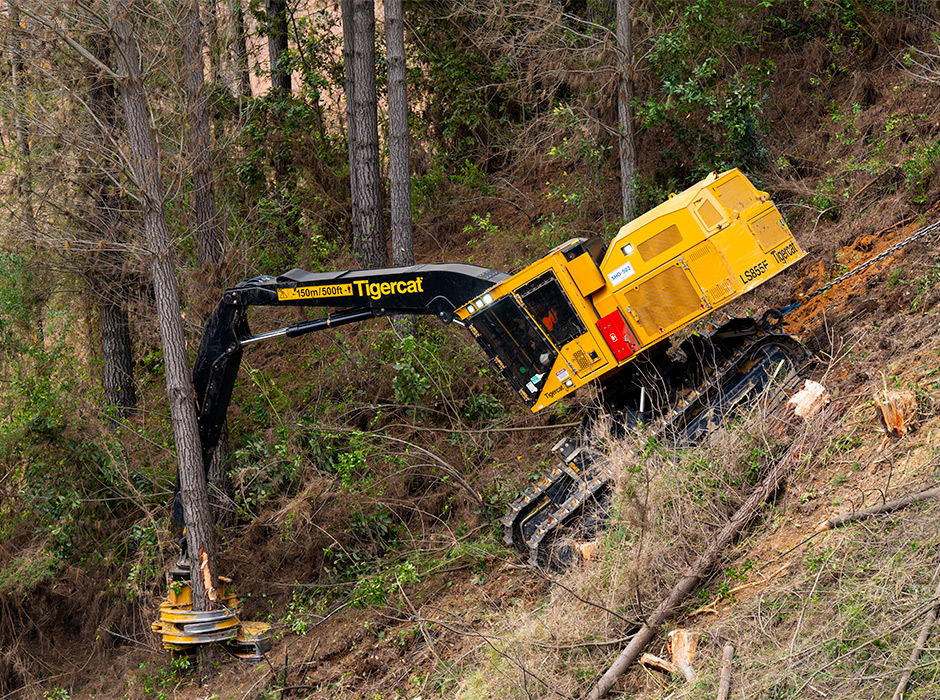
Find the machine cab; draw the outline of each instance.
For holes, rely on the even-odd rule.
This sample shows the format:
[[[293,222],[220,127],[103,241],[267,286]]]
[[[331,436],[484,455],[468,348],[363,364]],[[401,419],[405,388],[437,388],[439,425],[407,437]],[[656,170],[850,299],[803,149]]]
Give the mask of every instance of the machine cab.
[[[594,374],[609,363],[606,355],[598,351],[594,328],[596,314],[577,285],[577,276],[572,274],[572,261],[584,259],[588,261],[587,269],[597,270],[596,261],[602,252],[602,244],[596,239],[572,239],[551,251],[548,255],[478,297],[456,313],[467,325],[481,347],[534,412],[544,408],[576,388],[575,379]]]

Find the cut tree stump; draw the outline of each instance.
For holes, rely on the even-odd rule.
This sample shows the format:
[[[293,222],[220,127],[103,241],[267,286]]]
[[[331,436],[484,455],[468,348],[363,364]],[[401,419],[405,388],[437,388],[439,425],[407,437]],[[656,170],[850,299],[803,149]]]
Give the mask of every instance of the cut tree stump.
[[[693,682],[696,675],[695,670],[692,664],[696,653],[699,633],[685,629],[675,629],[668,634],[669,646],[673,664],[681,671],[687,682]]]
[[[673,663],[649,653],[644,653],[639,660],[639,664],[643,666],[666,674],[679,673],[680,669]]]
[[[878,450],[882,451],[892,437],[903,437],[916,425],[917,413],[917,403],[915,393],[909,390],[890,390],[885,389],[875,393],[872,398],[878,410],[882,425],[885,431],[885,436]]]

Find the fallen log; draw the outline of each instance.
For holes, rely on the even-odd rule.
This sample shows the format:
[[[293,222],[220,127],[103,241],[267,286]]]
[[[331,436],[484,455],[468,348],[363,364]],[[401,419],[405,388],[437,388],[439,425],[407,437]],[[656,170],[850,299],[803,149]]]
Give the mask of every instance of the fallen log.
[[[724,646],[722,659],[719,674],[719,685],[716,700],[729,700],[731,685],[732,661],[734,652],[734,646],[729,643]]]
[[[818,524],[815,530],[820,531],[833,529],[849,523],[866,519],[881,514],[893,512],[914,504],[940,497],[940,487],[934,487],[871,507],[854,511],[830,518]]]
[[[748,498],[716,536],[714,540],[674,586],[667,597],[652,613],[627,646],[589,692],[584,696],[584,700],[598,700],[606,695],[616,681],[639,657],[648,644],[652,641],[663,623],[715,568],[721,555],[758,513],[761,507],[784,483],[797,466],[805,449],[817,441],[819,433],[827,428],[838,412],[838,404],[832,404],[813,424],[813,429],[808,428],[795,440],[785,455],[769,472]]]
[[[916,666],[921,654],[925,648],[927,640],[936,621],[940,607],[940,602],[930,608],[922,626],[917,640],[900,678],[894,694],[891,700],[903,700],[906,689],[914,668]],[[940,597],[940,583],[934,591],[934,599]]]

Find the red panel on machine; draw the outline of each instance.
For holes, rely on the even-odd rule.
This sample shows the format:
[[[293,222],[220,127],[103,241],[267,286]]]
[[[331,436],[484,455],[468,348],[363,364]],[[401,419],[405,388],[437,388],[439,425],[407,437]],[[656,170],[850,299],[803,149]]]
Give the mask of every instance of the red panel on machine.
[[[613,352],[617,360],[621,361],[632,355],[639,347],[639,343],[620,310],[618,309],[598,320],[597,325],[607,344]]]

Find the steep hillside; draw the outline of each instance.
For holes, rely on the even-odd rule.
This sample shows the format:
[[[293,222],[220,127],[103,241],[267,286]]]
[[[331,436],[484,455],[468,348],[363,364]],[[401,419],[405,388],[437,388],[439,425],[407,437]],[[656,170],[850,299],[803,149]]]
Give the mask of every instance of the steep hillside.
[[[529,570],[502,544],[498,520],[505,507],[548,463],[551,444],[575,431],[590,391],[546,413],[532,416],[484,367],[480,354],[461,330],[422,320],[413,336],[385,321],[257,348],[247,356],[229,417],[233,443],[227,478],[215,486],[221,566],[243,598],[245,618],[272,622],[275,646],[260,664],[217,656],[217,675],[206,688],[194,683],[190,659],[164,653],[151,629],[176,550],[164,508],[174,469],[158,351],[145,353],[140,416],[118,428],[82,401],[89,382],[30,388],[30,419],[76,411],[67,421],[29,424],[32,451],[7,456],[12,481],[29,481],[36,515],[18,510],[6,520],[0,550],[0,698],[208,698],[254,700],[273,698],[573,698],[585,693],[766,471],[791,449],[792,435],[781,435],[756,416],[742,416],[694,449],[609,439],[618,474],[614,512],[591,563],[561,575]],[[820,521],[937,485],[940,415],[940,256],[936,235],[910,245],[787,314],[786,324],[821,360],[814,377],[827,387],[837,408],[803,453],[798,469],[648,650],[666,659],[667,631],[679,626],[699,633],[695,682],[636,666],[614,688],[622,698],[714,698],[723,646],[735,645],[732,698],[882,698],[894,691],[934,596],[940,558],[940,505],[930,501],[882,517],[818,533]],[[704,163],[741,165],[775,199],[807,254],[803,262],[723,312],[749,316],[799,300],[868,258],[888,250],[940,216],[940,85],[931,81],[932,13],[911,2],[876,27],[857,3],[831,4],[855,23],[844,36],[813,3],[779,2],[754,8],[761,31],[733,42],[734,17],[724,25],[728,64],[766,68],[756,81],[702,95],[678,74],[667,90],[650,76],[668,62],[670,42],[647,43],[639,94],[649,96],[639,136],[641,194],[648,204],[697,179]],[[566,139],[529,159],[468,162],[447,195],[435,193],[432,168],[416,177],[425,184],[417,245],[421,262],[466,261],[508,270],[522,266],[570,235],[610,234],[619,210],[615,155],[608,147],[571,157],[584,144]],[[912,431],[886,440],[872,397],[888,389],[909,390],[917,402]],[[913,670],[906,699],[940,697],[940,655],[930,641]],[[299,264],[346,269],[356,265],[335,241],[324,254],[318,240],[298,252]],[[55,492],[43,459],[82,479],[88,490]],[[301,319],[296,311],[268,311],[252,320],[260,330]],[[188,280],[194,318],[209,304],[195,276]],[[59,320],[66,347],[80,348],[83,337]],[[655,112],[682,107],[682,85],[699,111]],[[140,321],[144,347],[153,347],[153,326]],[[56,528],[37,532],[31,518],[50,517]],[[255,275],[247,251],[232,266]],[[0,480],[5,514],[14,488]],[[737,149],[718,147],[730,133]]]

